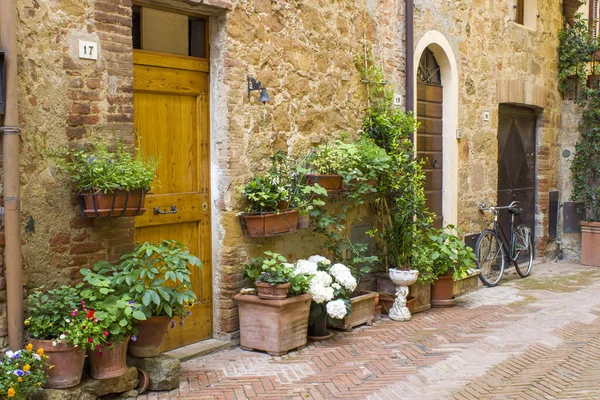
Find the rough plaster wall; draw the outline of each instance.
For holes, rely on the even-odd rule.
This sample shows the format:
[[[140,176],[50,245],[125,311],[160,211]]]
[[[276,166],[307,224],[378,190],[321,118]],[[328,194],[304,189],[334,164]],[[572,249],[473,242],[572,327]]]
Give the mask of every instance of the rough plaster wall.
[[[268,249],[280,252],[292,260],[308,256],[321,251],[322,239],[309,231],[264,240],[243,238],[237,215],[244,208],[236,187],[248,181],[255,173],[265,171],[269,165],[269,158],[277,148],[293,156],[303,156],[312,145],[311,138],[322,142],[334,139],[344,131],[355,137],[361,128],[367,104],[365,90],[354,64],[354,56],[364,54],[364,41],[377,60],[384,64],[388,79],[403,93],[404,67],[403,25],[399,23],[403,18],[402,1],[396,0],[357,2],[349,0],[327,1],[322,0],[286,1],[257,0],[253,1],[238,1],[233,11],[210,23],[221,23],[222,30],[213,31],[213,47],[220,45],[219,56],[223,58],[222,82],[212,84],[221,86],[220,93],[212,96],[226,95],[227,108],[224,116],[212,116],[220,128],[227,119],[227,132],[213,129],[214,151],[213,191],[218,227],[213,230],[220,263],[216,268],[215,297],[220,300],[215,312],[216,334],[237,331],[237,309],[231,297],[244,285],[242,263]],[[246,75],[258,78],[267,89],[273,100],[265,105],[257,103],[258,93],[253,93],[249,100],[246,89]],[[213,72],[212,79],[222,74]]]
[[[536,216],[536,233],[540,241],[537,249],[544,249],[547,221],[548,191],[557,187],[561,97],[557,89],[557,33],[561,26],[561,3],[557,0],[538,2],[537,30],[533,31],[511,22],[513,0],[480,0],[468,2],[458,2],[443,0],[415,0],[415,44],[428,30],[438,30],[448,39],[455,53],[459,70],[459,127],[464,132],[459,144],[458,202],[458,224],[466,232],[478,232],[490,222],[490,215],[482,216],[477,210],[477,204],[495,202],[497,189],[497,174],[498,80],[512,81],[515,86],[524,88],[525,98],[518,103],[544,106],[543,114],[538,120],[538,196]],[[491,113],[490,121],[483,121],[482,114],[485,110]],[[527,98],[536,98],[535,102],[528,102]]]

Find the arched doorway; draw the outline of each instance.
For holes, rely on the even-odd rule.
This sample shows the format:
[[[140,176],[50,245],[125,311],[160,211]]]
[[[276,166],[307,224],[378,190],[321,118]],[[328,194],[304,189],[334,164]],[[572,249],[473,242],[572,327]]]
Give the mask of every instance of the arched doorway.
[[[426,204],[430,211],[434,212],[437,217],[434,222],[435,228],[441,228],[443,224],[443,102],[443,91],[440,68],[432,51],[427,47],[420,57],[419,66],[417,70],[417,119],[420,124],[417,133],[417,158],[423,162],[423,170],[426,176],[425,188]]]

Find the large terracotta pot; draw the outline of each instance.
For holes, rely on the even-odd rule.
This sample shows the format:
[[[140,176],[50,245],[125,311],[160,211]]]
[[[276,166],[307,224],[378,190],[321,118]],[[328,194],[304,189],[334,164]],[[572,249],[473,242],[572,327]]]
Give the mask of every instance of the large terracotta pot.
[[[448,307],[454,305],[453,294],[453,286],[454,282],[452,276],[439,276],[437,280],[432,284],[431,289],[431,307]]]
[[[87,191],[81,194],[83,201],[83,212],[86,217],[107,217],[134,216],[143,214],[146,210],[145,205],[146,191],[139,190],[129,192],[123,191],[118,191],[114,193],[95,193],[92,191]]]
[[[299,215],[298,210],[290,210],[277,213],[247,213],[240,216],[243,225],[245,225],[248,236],[253,237],[261,237],[272,236],[297,230]]]
[[[255,282],[255,284],[257,291],[258,297],[262,299],[273,300],[282,300],[286,298],[290,287],[290,283],[285,283],[273,285],[269,283]]]
[[[334,194],[339,193],[344,190],[343,183],[343,179],[342,175],[311,174],[307,174],[306,177],[308,185],[313,185],[317,183],[322,187],[327,190],[328,194]]]
[[[600,222],[581,222],[582,237],[581,252],[581,264],[592,266],[600,266]]]
[[[90,363],[90,375],[95,379],[106,379],[120,376],[124,374],[127,370],[126,360],[129,337],[127,337],[122,343],[114,343],[110,346],[103,346],[98,350],[88,350],[88,355]]]
[[[312,296],[307,294],[287,298],[283,300],[264,300],[252,295],[236,294],[233,299],[238,303],[240,330],[240,346],[246,350],[260,350],[265,351],[271,355],[282,355],[293,349],[299,348],[306,345],[308,320]]]
[[[31,343],[35,352],[41,347],[49,358],[45,361],[47,365],[54,365],[47,370],[48,376],[48,380],[42,387],[52,389],[61,389],[75,386],[80,383],[85,357],[85,349],[72,347],[74,346],[63,343],[58,343],[54,347],[51,340],[44,340],[32,339]]]
[[[136,357],[145,358],[154,357],[159,355],[162,344],[167,334],[170,321],[169,316],[155,316],[143,321],[137,321],[134,325],[138,331],[135,341],[131,340],[129,341],[128,350],[129,354]]]

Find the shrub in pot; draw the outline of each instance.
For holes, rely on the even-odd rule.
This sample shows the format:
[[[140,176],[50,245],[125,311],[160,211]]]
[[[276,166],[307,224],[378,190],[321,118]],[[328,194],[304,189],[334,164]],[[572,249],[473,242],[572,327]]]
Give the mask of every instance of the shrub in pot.
[[[294,274],[294,268],[293,264],[289,264],[284,256],[270,251],[263,252],[268,257],[253,258],[250,263],[244,265],[245,275],[254,282],[257,292],[258,297],[262,299],[275,300],[285,299],[290,291],[292,295],[301,293],[305,289],[306,283],[306,278],[302,275]]]
[[[23,400],[27,399],[29,394],[39,389],[46,381],[48,368],[46,364],[47,357],[43,348],[35,348],[30,342],[25,349],[14,351],[8,351],[0,357],[0,398],[5,399],[9,398]]]
[[[80,312],[82,299],[79,287],[62,286],[58,288],[45,291],[38,290],[29,295],[27,299],[29,317],[24,321],[32,344],[36,349],[43,348],[48,358],[48,364],[53,366],[48,372],[48,380],[43,387],[57,389],[75,386],[80,382],[85,356],[85,345],[82,340],[87,319],[84,313]]]
[[[120,142],[111,143],[104,141],[96,140],[89,144],[74,148],[63,148],[52,153],[58,160],[58,167],[69,175],[79,195],[83,216],[88,217],[112,217],[141,215],[146,211],[145,204],[145,196],[156,177],[156,169],[159,161],[144,158],[138,149],[135,155]]]
[[[118,266],[107,265],[104,274],[111,274],[117,285],[124,288],[135,303],[140,304],[139,310],[145,315],[146,319],[134,322],[134,326],[138,332],[136,341],[132,341],[129,345],[129,354],[138,357],[153,357],[158,355],[163,342],[167,334],[169,323],[174,326],[172,319],[176,317],[182,320],[191,313],[187,307],[195,302],[196,296],[192,289],[191,277],[194,268],[200,269],[203,265],[198,258],[190,253],[189,249],[176,241],[166,240],[157,245],[146,242],[136,246],[132,252],[124,254],[121,258],[122,262]]]
[[[87,319],[82,338],[87,348],[90,362],[90,375],[96,379],[105,379],[119,376],[125,373],[127,368],[126,361],[127,347],[130,339],[135,340],[135,335],[134,321],[142,321],[146,319],[144,312],[140,310],[140,304],[135,302],[128,294],[124,292],[122,287],[116,283],[114,275],[109,274],[113,266],[105,262],[96,263],[93,270],[81,269],[85,284],[81,292],[83,298],[82,303],[82,309]]]

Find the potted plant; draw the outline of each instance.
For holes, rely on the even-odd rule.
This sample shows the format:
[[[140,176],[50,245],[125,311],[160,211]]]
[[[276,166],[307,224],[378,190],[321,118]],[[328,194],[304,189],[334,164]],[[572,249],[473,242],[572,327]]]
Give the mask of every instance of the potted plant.
[[[80,383],[85,357],[85,348],[81,342],[86,318],[84,313],[79,312],[82,299],[78,288],[67,286],[45,291],[38,290],[29,295],[27,299],[29,316],[25,321],[32,345],[37,349],[42,348],[47,356],[49,364],[54,366],[48,372],[48,378],[43,387],[57,389],[75,386]]]
[[[279,355],[284,354],[293,349],[302,347],[306,344],[308,319],[312,297],[307,293],[310,276],[297,270],[293,264],[288,264],[286,259],[278,253],[266,252],[267,257],[253,260],[245,266],[246,275],[252,279],[264,279],[267,288],[279,285],[283,282],[289,292],[290,296],[273,296],[271,292],[266,298],[247,294],[238,294],[233,297],[239,307],[240,335],[240,344],[243,349],[265,351],[272,355]],[[262,285],[258,281],[257,289]]]
[[[135,155],[118,140],[113,144],[96,140],[89,144],[74,148],[64,148],[52,153],[58,160],[58,167],[67,173],[73,182],[78,193],[82,210],[82,214],[86,217],[112,217],[141,215],[146,211],[145,204],[145,197],[156,177],[156,169],[159,161],[144,158],[138,149]]]
[[[134,321],[134,327],[137,331],[136,340],[130,342],[128,352],[135,357],[153,357],[158,355],[163,342],[167,334],[169,324],[173,318],[178,317],[181,321],[192,312],[188,310],[188,305],[193,303],[196,298],[195,294],[192,290],[191,276],[194,268],[200,269],[202,265],[201,261],[184,246],[176,241],[167,240],[157,244],[147,242],[137,245],[132,252],[124,254],[121,258],[122,262],[117,267],[104,262],[102,269],[98,270],[98,275],[111,276],[114,281],[136,304],[140,304],[139,310],[145,315],[145,319]]]
[[[121,285],[117,284],[114,276],[107,273],[106,262],[95,263],[93,270],[81,269],[85,284],[81,292],[82,298],[82,312],[86,314],[87,321],[82,336],[87,349],[90,362],[90,375],[96,379],[105,379],[120,376],[125,373],[127,369],[126,360],[127,348],[130,338],[135,341],[134,321],[142,321],[146,319],[145,313],[140,310],[140,304],[136,303],[128,294],[124,294]]]
[[[245,275],[249,278],[254,281],[258,297],[262,299],[276,300],[285,299],[290,288],[290,284],[291,274],[293,270],[292,265],[287,263],[287,259],[280,254],[266,251],[267,257],[257,258],[253,258],[250,263],[244,265]]]
[[[9,398],[14,399],[24,400],[28,398],[28,394],[33,392],[40,388],[46,381],[47,377],[46,372],[48,368],[45,363],[48,357],[46,355],[43,348],[35,348],[30,342],[25,349],[14,351],[8,351],[0,357],[0,398],[5,399]]]
[[[454,279],[460,279],[465,278],[468,274],[469,269],[475,266],[475,255],[472,249],[465,245],[464,241],[459,238],[460,230],[452,225],[448,225],[444,228],[440,229],[431,228],[426,234],[426,239],[423,244],[425,250],[432,262],[432,264],[423,271],[431,277],[436,276],[431,288],[431,305],[435,307],[453,306],[453,289]],[[419,268],[424,268],[423,264],[419,264]]]
[[[316,183],[312,184],[308,184],[307,179],[307,175],[310,170],[300,164],[297,164],[292,174],[293,182],[290,190],[291,206],[299,211],[299,216],[298,229],[307,229],[310,225],[310,212],[316,208],[325,205],[325,202],[320,197],[327,197],[328,191]]]

